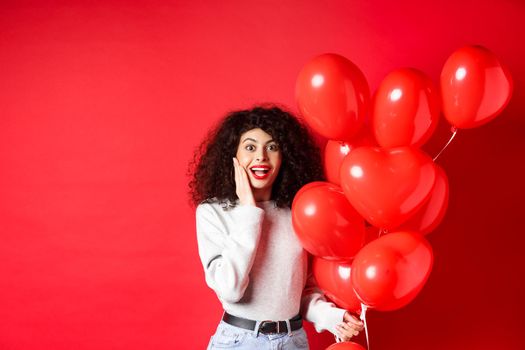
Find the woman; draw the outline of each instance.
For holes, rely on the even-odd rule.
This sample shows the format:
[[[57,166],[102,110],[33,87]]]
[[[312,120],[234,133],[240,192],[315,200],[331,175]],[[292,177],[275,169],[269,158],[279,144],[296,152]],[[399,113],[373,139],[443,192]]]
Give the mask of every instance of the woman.
[[[345,341],[362,331],[363,323],[346,311],[326,301],[308,271],[308,257],[292,229],[290,207],[295,194],[303,185],[323,178],[319,151],[305,127],[292,115],[275,106],[231,112],[210,133],[196,153],[190,186],[193,204],[197,205],[196,215],[199,252],[208,286],[215,291],[225,311],[222,319],[207,349],[231,347],[239,349],[267,349],[271,342],[285,349],[308,349],[308,342],[302,324],[302,317],[313,323],[318,333],[327,329]]]

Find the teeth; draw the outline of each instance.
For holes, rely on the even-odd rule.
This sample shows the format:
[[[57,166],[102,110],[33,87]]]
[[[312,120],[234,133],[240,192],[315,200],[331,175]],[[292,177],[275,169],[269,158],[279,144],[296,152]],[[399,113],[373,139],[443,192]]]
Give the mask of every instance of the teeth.
[[[255,167],[251,169],[254,171],[269,171],[269,169],[265,168],[259,168]]]

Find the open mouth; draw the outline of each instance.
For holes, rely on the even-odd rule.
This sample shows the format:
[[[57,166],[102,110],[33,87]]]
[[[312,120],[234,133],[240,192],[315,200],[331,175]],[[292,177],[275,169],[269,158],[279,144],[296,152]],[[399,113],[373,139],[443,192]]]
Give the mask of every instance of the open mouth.
[[[251,167],[250,170],[253,175],[256,179],[263,179],[267,178],[270,174],[271,167],[263,165],[265,166],[258,165],[258,166]]]

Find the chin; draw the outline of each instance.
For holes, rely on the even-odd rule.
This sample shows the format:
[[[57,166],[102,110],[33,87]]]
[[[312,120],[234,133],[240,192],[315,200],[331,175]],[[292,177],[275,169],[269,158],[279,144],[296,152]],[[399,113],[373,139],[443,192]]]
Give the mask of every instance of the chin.
[[[272,187],[266,184],[264,185],[257,185],[251,184],[253,189],[260,190],[264,190],[270,188]]]
[[[253,189],[262,190],[268,189],[272,187],[272,184],[267,181],[266,180],[263,184],[259,181],[251,181],[250,184]]]

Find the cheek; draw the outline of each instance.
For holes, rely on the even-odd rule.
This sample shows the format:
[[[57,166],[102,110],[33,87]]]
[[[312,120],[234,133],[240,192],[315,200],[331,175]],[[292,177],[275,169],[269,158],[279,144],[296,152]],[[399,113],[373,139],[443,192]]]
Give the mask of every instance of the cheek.
[[[282,159],[280,155],[276,155],[274,159],[272,159],[273,166],[278,170],[279,170],[282,162]]]
[[[241,153],[242,152],[237,152],[236,158],[237,158],[241,166],[245,168],[250,164],[250,157],[246,155]]]

